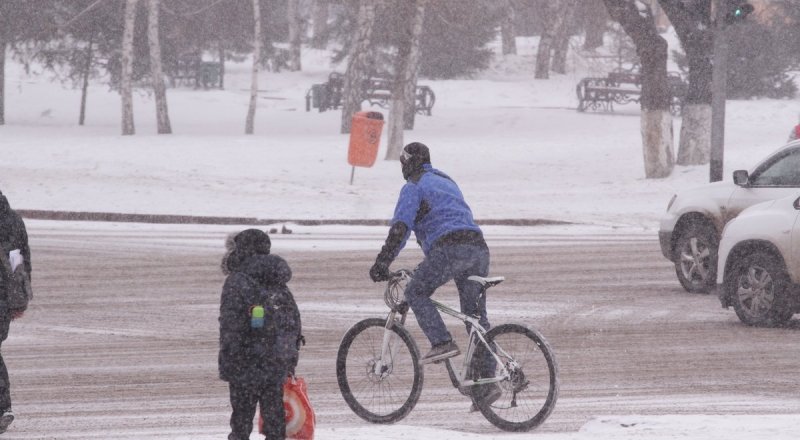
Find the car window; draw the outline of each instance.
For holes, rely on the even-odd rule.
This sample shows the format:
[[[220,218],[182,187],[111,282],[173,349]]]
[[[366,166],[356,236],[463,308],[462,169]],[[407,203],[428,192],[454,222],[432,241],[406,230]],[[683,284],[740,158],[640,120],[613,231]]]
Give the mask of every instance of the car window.
[[[800,187],[800,149],[795,149],[788,154],[781,157],[757,171],[752,178],[751,183],[756,186],[783,186]]]

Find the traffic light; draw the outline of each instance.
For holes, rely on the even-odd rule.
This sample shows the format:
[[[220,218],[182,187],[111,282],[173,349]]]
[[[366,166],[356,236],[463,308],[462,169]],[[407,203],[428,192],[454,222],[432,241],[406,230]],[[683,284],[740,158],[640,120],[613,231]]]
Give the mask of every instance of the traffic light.
[[[734,24],[742,21],[750,14],[754,11],[754,7],[746,1],[727,0],[727,10],[725,18],[726,24]]]

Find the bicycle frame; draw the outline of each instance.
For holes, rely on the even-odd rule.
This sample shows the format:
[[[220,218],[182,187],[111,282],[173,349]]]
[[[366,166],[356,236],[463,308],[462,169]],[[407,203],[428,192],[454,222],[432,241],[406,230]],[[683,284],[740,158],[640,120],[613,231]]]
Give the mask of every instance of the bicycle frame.
[[[476,317],[467,315],[435,300],[431,300],[438,310],[469,325],[469,341],[463,362],[462,368],[457,374],[449,358],[445,360],[446,367],[453,386],[465,393],[464,389],[473,386],[499,382],[509,379],[510,375],[507,367],[495,351],[490,349],[485,337],[487,330],[483,328]],[[382,343],[380,359],[375,363],[373,372],[380,376],[387,372],[397,353],[400,344],[394,344],[394,333],[388,330],[395,325],[404,326],[409,306],[396,307],[388,314]],[[501,369],[500,374],[490,378],[472,379],[467,379],[467,373],[478,343],[483,344],[490,352]],[[509,357],[502,348],[495,344],[496,350],[507,357]],[[485,294],[485,290],[481,294]]]

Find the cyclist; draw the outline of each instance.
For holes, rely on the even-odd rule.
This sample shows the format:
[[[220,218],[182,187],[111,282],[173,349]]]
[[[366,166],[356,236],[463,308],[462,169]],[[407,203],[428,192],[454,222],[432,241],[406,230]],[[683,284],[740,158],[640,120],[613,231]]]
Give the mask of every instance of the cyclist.
[[[454,280],[459,292],[461,311],[469,315],[479,315],[479,323],[488,330],[490,326],[487,317],[485,296],[479,298],[483,288],[477,283],[467,279],[471,275],[488,276],[490,254],[481,230],[474,222],[472,213],[456,183],[446,174],[432,167],[428,146],[414,141],[404,147],[400,158],[402,173],[406,183],[401,190],[387,238],[369,273],[372,280],[376,282],[389,280],[390,275],[389,266],[405,245],[412,231],[426,256],[415,270],[413,276],[404,293],[406,299],[414,313],[421,328],[432,345],[431,349],[419,362],[423,364],[435,363],[457,355],[460,351],[430,298],[436,289],[450,280]],[[496,400],[499,396],[499,390],[495,385],[484,390]],[[485,363],[488,373],[494,375],[494,361],[488,359]]]

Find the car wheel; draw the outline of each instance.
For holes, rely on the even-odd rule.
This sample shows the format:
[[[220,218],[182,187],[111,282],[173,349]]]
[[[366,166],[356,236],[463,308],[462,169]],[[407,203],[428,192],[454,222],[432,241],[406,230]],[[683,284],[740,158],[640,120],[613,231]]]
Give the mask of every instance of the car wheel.
[[[730,294],[736,314],[743,323],[756,326],[779,326],[786,323],[793,316],[788,291],[789,281],[788,276],[783,266],[777,258],[770,254],[763,252],[756,252],[745,257],[739,263],[735,264],[730,284]]]
[[[691,225],[679,236],[675,250],[676,254],[675,263],[676,274],[681,284],[687,292],[696,293],[708,293],[715,284],[718,247],[716,235],[711,227],[700,225]]]

